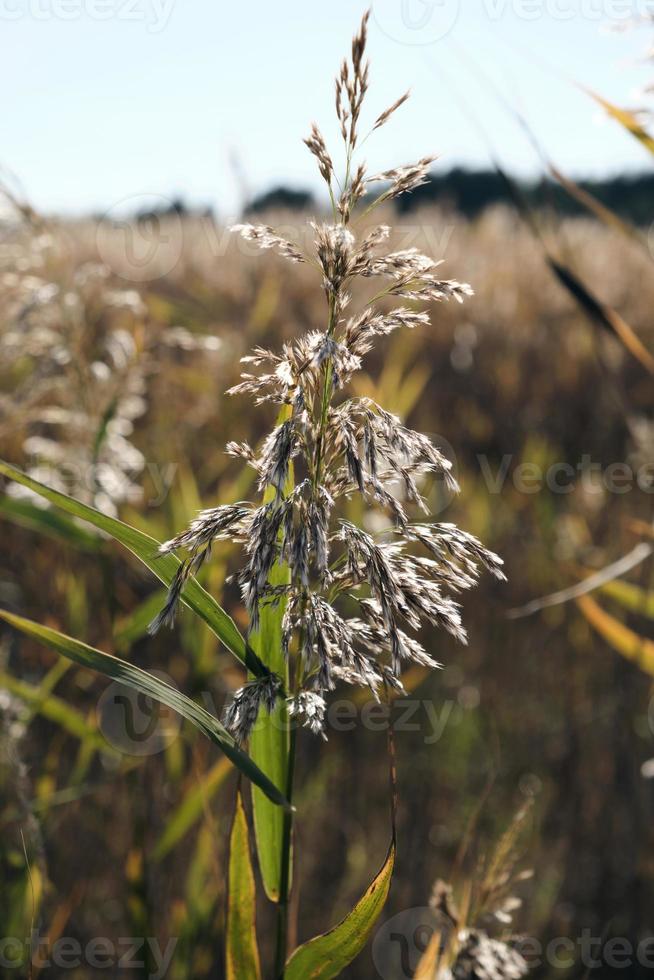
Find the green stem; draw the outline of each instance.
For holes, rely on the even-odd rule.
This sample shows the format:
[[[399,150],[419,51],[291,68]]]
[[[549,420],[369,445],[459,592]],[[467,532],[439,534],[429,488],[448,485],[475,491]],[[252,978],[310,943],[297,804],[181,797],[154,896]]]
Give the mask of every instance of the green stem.
[[[315,463],[312,482],[314,491],[320,483],[323,454],[323,446],[325,435],[330,400],[332,379],[332,360],[330,356],[326,363],[321,402],[319,433],[316,444],[316,450]],[[327,335],[331,338],[336,325],[335,319],[336,304],[334,295],[330,293],[329,302],[329,319]]]
[[[277,905],[277,922],[275,972],[275,980],[284,980],[285,968],[287,956],[288,921],[293,835],[293,810],[285,811],[283,820],[280,888],[279,899]],[[312,482],[314,492],[320,483],[323,459],[323,451],[330,401],[333,370],[331,357],[325,365],[324,381],[321,400],[319,430],[316,443]],[[286,793],[287,800],[292,804],[296,750],[296,730],[293,726],[290,731],[289,742]],[[327,335],[331,338],[336,327],[336,298],[332,292],[329,297],[329,315]],[[299,662],[294,686],[296,695],[301,689],[302,677],[301,665]],[[350,154],[348,154],[346,185],[349,178]],[[330,194],[335,205],[330,185]]]
[[[275,980],[284,980],[287,955],[288,915],[290,887],[290,875],[292,852],[293,824],[293,811],[285,811],[284,816],[282,843],[280,892],[277,907],[277,932],[275,970]],[[292,803],[296,748],[296,729],[292,727],[290,733],[286,792],[287,800]]]

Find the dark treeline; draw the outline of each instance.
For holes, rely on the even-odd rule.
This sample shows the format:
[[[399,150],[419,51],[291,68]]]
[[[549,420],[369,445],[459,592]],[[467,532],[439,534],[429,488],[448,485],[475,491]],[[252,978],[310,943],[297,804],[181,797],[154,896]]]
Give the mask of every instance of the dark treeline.
[[[450,207],[469,217],[475,217],[491,206],[504,203],[512,204],[513,200],[504,178],[494,170],[472,171],[456,168],[444,174],[432,174],[427,184],[398,200],[398,209],[403,213],[431,203]],[[648,226],[654,219],[654,174],[636,174],[599,180],[578,180],[578,186],[591,194],[621,217],[638,225]],[[549,179],[528,182],[516,180],[515,183],[528,203],[536,208],[551,208],[564,215],[586,214],[586,210],[557,183]],[[258,213],[274,208],[286,208],[304,210],[315,205],[310,192],[284,187],[279,187],[253,199],[247,209],[248,213]]]
[[[511,189],[502,175],[493,170],[472,171],[456,168],[442,174],[432,174],[427,183],[397,200],[396,205],[402,214],[426,205],[436,204],[450,208],[469,218],[474,218],[490,207],[500,204],[512,205],[514,201]],[[598,180],[578,180],[577,186],[590,194],[625,220],[639,226],[649,226],[654,220],[654,174],[644,173]],[[513,185],[532,208],[549,209],[563,216],[588,214],[587,210],[553,179],[545,178],[534,181],[527,181],[511,178]],[[279,186],[253,198],[244,209],[245,214],[254,215],[277,209],[304,211],[320,209],[313,195],[306,190],[284,186]],[[173,214],[183,217],[192,215],[213,216],[213,210],[210,206],[199,208],[188,205],[179,197],[171,200],[169,207],[138,212],[135,216],[140,222]]]

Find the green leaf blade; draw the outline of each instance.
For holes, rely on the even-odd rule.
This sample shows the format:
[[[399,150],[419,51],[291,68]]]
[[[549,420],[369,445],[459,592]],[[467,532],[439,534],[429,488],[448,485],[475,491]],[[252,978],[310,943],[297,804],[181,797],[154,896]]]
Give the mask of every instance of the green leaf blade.
[[[181,563],[173,554],[159,555],[160,542],[126,523],[111,517],[62,493],[51,489],[28,476],[10,464],[0,460],[0,474],[26,487],[66,512],[89,523],[109,535],[125,547],[147,567],[161,581],[168,587]],[[234,655],[257,676],[265,675],[266,671],[253,651],[249,648],[233,620],[195,579],[190,578],[181,595],[181,600],[202,619]]]
[[[127,662],[89,646],[58,631],[0,609],[0,618],[21,632],[50,647],[71,660],[121,682],[175,710],[218,746],[236,767],[265,793],[278,806],[289,806],[284,796],[243,750],[237,744],[231,735],[215,717],[175,688],[153,675]]]
[[[280,699],[271,713],[262,707],[249,740],[249,749],[253,760],[283,793],[287,785],[289,760],[289,722],[286,703]],[[269,799],[253,786],[253,814],[257,851],[262,878],[267,896],[272,901],[278,901],[281,879],[283,825],[284,816],[278,807],[271,806]],[[288,668],[282,649],[281,638],[284,603],[280,602],[277,607],[264,607],[260,614],[260,629],[249,637],[252,647],[268,668],[282,678],[285,690],[288,688]],[[287,569],[276,567],[270,575],[270,584],[286,584],[290,579]]]
[[[287,791],[290,743],[289,721],[286,703],[280,699],[271,714],[262,708],[249,740],[249,746],[251,757],[282,793]],[[284,813],[277,807],[273,807],[265,795],[253,786],[253,817],[258,860],[265,891],[271,901],[279,901],[281,883],[284,827]],[[282,678],[284,689],[288,690],[288,664],[282,648],[282,626],[286,603],[284,599],[275,604],[265,604],[259,611],[259,629],[248,637],[253,650],[269,670]],[[276,563],[269,574],[269,585],[289,585],[291,578],[288,566]],[[295,484],[292,463],[283,493],[288,496]],[[290,406],[283,406],[276,421],[280,424],[290,416]],[[264,504],[273,501],[275,494],[274,488],[268,488],[264,496]]]
[[[332,930],[309,941],[296,949],[287,962],[284,980],[329,980],[338,976],[342,971],[364,948],[387,899],[395,860],[395,841],[393,841],[383,866],[365,893],[349,914]]]

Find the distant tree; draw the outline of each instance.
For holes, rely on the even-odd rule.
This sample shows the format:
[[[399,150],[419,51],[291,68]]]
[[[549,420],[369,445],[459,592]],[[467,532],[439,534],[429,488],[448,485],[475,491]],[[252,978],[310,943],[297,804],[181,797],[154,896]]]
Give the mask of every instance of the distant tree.
[[[279,209],[304,211],[312,208],[316,205],[313,195],[308,191],[290,188],[285,186],[278,186],[254,198],[245,210],[245,214],[254,214],[263,212],[267,210]]]

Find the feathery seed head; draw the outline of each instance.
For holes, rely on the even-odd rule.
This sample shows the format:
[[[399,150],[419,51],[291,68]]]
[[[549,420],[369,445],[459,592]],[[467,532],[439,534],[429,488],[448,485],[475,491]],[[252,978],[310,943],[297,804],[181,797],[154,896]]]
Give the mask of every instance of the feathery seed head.
[[[363,101],[368,87],[367,12],[352,43],[351,62],[344,61],[336,80],[335,105],[347,157],[338,202],[334,196],[335,166],[316,124],[306,141],[329,188],[334,220],[312,224],[316,265],[327,300],[324,325],[286,343],[279,354],[259,347],[242,361],[256,373],[245,373],[230,393],[250,395],[257,404],[273,402],[286,408],[257,453],[248,444],[228,443],[227,451],[257,471],[259,492],[273,487],[263,503],[220,507],[202,512],[185,531],[161,547],[165,553],[184,548],[188,553],[172,583],[167,603],[152,627],[171,622],[185,583],[208,556],[215,539],[232,538],[242,543],[246,561],[237,578],[253,631],[259,627],[261,609],[272,603],[282,609],[282,642],[294,687],[287,708],[314,732],[323,730],[326,694],[339,682],[401,692],[401,671],[406,664],[440,667],[416,635],[425,624],[445,630],[461,642],[467,641],[458,603],[451,597],[476,585],[481,567],[503,580],[501,559],[469,534],[451,524],[412,520],[411,510],[428,511],[419,487],[425,474],[436,473],[452,491],[459,490],[448,461],[428,437],[405,426],[399,418],[370,399],[350,396],[343,392],[377,340],[399,329],[429,326],[429,313],[407,306],[383,310],[373,302],[348,317],[349,284],[356,280],[364,287],[372,277],[388,281],[381,295],[417,302],[462,301],[473,292],[465,283],[439,277],[440,263],[411,248],[379,254],[391,231],[384,223],[357,237],[347,225],[364,194],[376,182],[387,184],[365,213],[425,183],[434,156],[367,178],[364,164],[353,161]],[[247,683],[234,697],[225,720],[240,742],[248,736],[262,704],[270,711],[282,693],[279,678],[271,677]],[[306,261],[303,252],[267,226],[237,225],[234,230],[263,249],[272,249],[295,262]],[[380,510],[386,515],[387,529],[376,536],[343,516],[343,507],[358,495],[365,511]],[[406,99],[405,94],[377,117],[370,132],[385,124]],[[289,489],[293,460],[297,483]],[[272,570],[286,568],[284,582]]]
[[[224,712],[224,724],[239,744],[246,741],[256,723],[260,709],[264,708],[270,714],[274,709],[281,692],[281,682],[274,674],[248,682],[235,692],[231,701]]]

